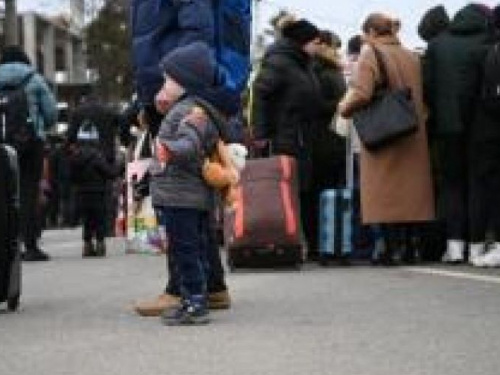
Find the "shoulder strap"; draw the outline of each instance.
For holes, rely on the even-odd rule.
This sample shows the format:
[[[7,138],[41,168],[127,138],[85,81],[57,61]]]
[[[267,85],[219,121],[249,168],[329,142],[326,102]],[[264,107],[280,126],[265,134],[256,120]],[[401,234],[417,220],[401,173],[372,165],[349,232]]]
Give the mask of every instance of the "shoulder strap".
[[[23,79],[19,85],[19,87],[23,87],[26,86],[34,75],[35,73],[36,72],[32,71]]]
[[[388,77],[387,68],[384,62],[381,52],[376,48],[374,44],[370,44],[371,47],[375,55],[377,62],[377,64],[380,70],[381,74],[381,84],[380,86],[384,88],[389,86],[389,82]]]
[[[379,68],[381,72],[382,81],[380,87],[385,88],[389,88],[390,86],[389,77],[386,62],[385,64],[383,55],[377,47],[373,44],[371,44],[373,50],[375,54]],[[401,87],[405,86],[402,72],[399,64],[395,64],[396,73],[398,82]]]

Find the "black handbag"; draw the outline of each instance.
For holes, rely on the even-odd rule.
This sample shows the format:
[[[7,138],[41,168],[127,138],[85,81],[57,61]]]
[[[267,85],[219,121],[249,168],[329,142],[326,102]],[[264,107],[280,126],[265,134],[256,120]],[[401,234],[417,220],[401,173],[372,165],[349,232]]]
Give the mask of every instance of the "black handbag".
[[[418,130],[418,118],[415,106],[413,102],[410,88],[392,89],[389,86],[387,69],[384,63],[380,52],[372,45],[382,77],[381,84],[376,87],[374,95],[370,103],[358,110],[353,115],[353,123],[357,131],[359,138],[367,150],[372,151],[376,151],[414,133]]]

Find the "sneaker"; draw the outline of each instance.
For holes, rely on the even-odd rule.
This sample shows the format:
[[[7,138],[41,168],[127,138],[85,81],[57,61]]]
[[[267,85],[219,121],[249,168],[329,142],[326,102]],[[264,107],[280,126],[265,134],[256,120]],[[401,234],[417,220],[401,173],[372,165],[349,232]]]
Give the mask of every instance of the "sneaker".
[[[179,306],[180,301],[180,297],[169,294],[161,294],[156,299],[152,300],[139,302],[135,304],[134,309],[138,315],[145,317],[156,317],[160,316],[163,311],[169,309],[173,307]]]
[[[162,311],[160,315],[161,322],[165,325],[172,326],[179,325],[185,314],[185,306],[180,304],[180,301],[176,304],[170,306]]]
[[[92,257],[96,256],[96,254],[93,243],[90,241],[85,241],[83,246],[82,253],[82,257],[84,258],[88,257]]]
[[[98,241],[96,245],[95,254],[98,257],[105,257],[106,255],[106,246],[104,241]]]
[[[496,244],[494,248],[481,257],[476,260],[474,264],[474,266],[479,267],[500,267],[500,244]]]
[[[220,310],[229,309],[231,305],[231,299],[228,291],[227,289],[222,291],[210,293],[208,296],[208,305],[209,309],[214,310]]]
[[[469,264],[474,265],[480,261],[479,259],[483,256],[486,251],[486,244],[484,243],[474,243],[469,245],[469,255],[468,260]]]
[[[442,256],[442,262],[446,263],[450,263],[454,264],[463,262],[464,260],[465,246],[465,242],[460,240],[448,240],[447,245],[447,249],[446,253]]]
[[[28,250],[23,253],[22,256],[23,261],[30,262],[46,261],[50,260],[50,256],[46,253],[39,249],[34,249],[36,250]]]
[[[161,315],[161,320],[163,324],[169,326],[192,325],[204,325],[210,323],[209,310],[201,305],[195,305],[188,302],[165,310]]]

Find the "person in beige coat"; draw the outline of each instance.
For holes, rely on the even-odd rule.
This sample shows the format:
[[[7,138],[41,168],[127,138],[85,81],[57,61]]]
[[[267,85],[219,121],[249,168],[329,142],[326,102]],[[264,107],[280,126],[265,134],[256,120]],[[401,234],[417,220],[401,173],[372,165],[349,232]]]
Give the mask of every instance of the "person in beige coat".
[[[389,86],[393,88],[409,87],[418,113],[419,125],[417,132],[372,153],[362,146],[360,157],[361,161],[361,197],[362,219],[364,224],[390,224],[390,233],[399,233],[394,237],[399,237],[403,231],[405,236],[416,228],[415,224],[433,220],[435,215],[433,189],[425,123],[426,118],[422,94],[422,80],[418,56],[402,46],[395,33],[392,18],[382,14],[372,14],[366,20],[363,27],[365,41],[348,91],[338,107],[341,116],[349,118],[358,110],[370,103],[376,88],[381,82],[381,72],[373,48],[377,48],[380,52],[387,70]]]

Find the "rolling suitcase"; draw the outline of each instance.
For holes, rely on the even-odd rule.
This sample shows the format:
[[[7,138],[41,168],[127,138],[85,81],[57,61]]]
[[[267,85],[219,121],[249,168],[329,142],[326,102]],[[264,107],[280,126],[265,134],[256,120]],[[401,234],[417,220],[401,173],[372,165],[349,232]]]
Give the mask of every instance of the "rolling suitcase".
[[[373,239],[368,234],[369,230],[363,228],[359,215],[359,194],[356,190],[355,183],[355,163],[354,156],[350,139],[348,139],[346,150],[346,187],[342,189],[330,189],[322,192],[320,198],[319,221],[319,260],[321,265],[327,265],[330,260],[340,260],[346,264],[353,259],[371,259],[374,247]]]
[[[21,292],[21,259],[19,237],[19,170],[16,151],[13,148],[4,144],[0,144],[0,303],[7,302],[7,306],[10,311],[14,311],[18,308]]]
[[[297,166],[295,159],[287,156],[274,156],[272,157],[248,160],[247,165],[242,173],[240,186],[238,189],[236,202],[233,210],[226,212],[224,223],[228,265],[230,269],[242,267],[260,267],[293,266],[298,267],[304,262],[304,246],[300,219]]]
[[[320,262],[325,265],[329,260],[334,258],[347,260],[351,255],[352,251],[352,206],[353,190],[347,189],[336,189],[326,190],[321,194],[320,201],[320,227],[319,242]]]

